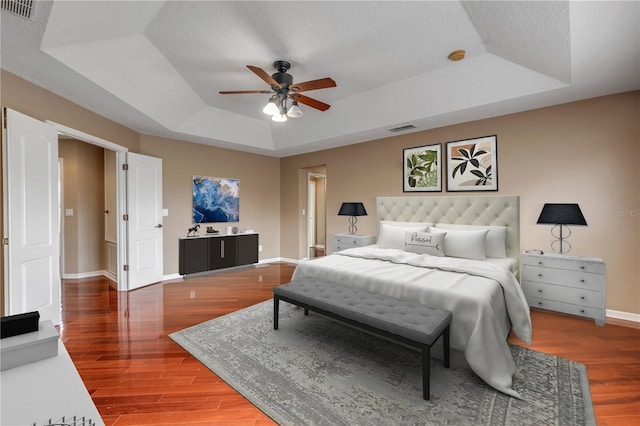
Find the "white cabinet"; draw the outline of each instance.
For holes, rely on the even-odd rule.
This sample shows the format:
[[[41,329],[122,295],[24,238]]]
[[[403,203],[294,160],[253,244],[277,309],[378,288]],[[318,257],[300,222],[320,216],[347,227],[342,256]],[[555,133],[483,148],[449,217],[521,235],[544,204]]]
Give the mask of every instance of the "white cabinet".
[[[341,234],[334,234],[332,237],[332,251],[334,252],[350,248],[356,247],[360,247],[376,243],[375,242],[375,236],[343,233]]]
[[[597,325],[604,325],[606,312],[605,305],[605,265],[602,259],[596,258],[549,254],[542,255],[523,253],[521,257],[522,265],[522,287],[529,305],[534,307],[587,317],[594,318]]]

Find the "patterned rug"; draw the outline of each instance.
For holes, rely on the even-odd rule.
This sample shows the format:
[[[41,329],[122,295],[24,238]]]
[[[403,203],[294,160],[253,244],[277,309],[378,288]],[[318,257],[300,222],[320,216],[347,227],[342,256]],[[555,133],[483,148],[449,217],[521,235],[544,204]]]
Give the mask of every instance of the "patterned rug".
[[[275,421],[283,425],[572,425],[595,425],[585,365],[520,347],[510,347],[518,367],[513,386],[523,396],[521,400],[507,396],[488,386],[469,370],[453,366],[447,370],[438,359],[431,362],[431,400],[422,400],[422,383],[419,352],[342,325],[313,313],[305,317],[301,309],[281,302],[279,330],[273,330],[273,302],[267,301],[172,334],[170,337]]]

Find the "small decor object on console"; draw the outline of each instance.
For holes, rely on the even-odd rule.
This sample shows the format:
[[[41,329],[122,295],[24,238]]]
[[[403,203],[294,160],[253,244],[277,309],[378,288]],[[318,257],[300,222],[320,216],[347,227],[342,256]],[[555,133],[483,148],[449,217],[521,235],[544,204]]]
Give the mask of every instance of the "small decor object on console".
[[[362,202],[343,202],[339,211],[337,215],[343,215],[350,216],[349,221],[350,224],[348,228],[350,234],[357,234],[357,216],[366,216],[367,214],[366,210]]]
[[[551,233],[556,239],[552,242],[551,246],[553,250],[561,254],[571,251],[571,244],[566,240],[571,234],[571,230],[565,225],[576,225],[587,226],[587,223],[582,213],[578,204],[574,203],[573,204],[545,203],[538,219],[537,224],[551,224],[556,225],[552,228]],[[563,235],[563,224],[569,232],[568,235]],[[559,235],[554,234],[554,230],[559,226]],[[569,248],[564,249],[567,245]]]
[[[201,225],[197,224],[196,225],[188,229],[187,237],[188,236],[197,236],[199,231],[200,226]]]

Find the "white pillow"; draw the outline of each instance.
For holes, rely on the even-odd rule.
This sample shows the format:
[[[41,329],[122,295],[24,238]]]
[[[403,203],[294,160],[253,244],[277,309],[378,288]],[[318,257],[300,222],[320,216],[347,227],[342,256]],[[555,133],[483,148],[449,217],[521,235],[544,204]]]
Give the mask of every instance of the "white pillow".
[[[446,233],[432,233],[412,231],[405,232],[405,251],[420,254],[426,254],[434,256],[444,256],[444,240]]]
[[[506,258],[506,233],[507,227],[503,226],[487,226],[471,225],[449,224],[437,224],[435,227],[450,230],[488,230],[485,249],[487,258]]]
[[[486,251],[485,247],[488,230],[475,230],[463,231],[439,229],[435,227],[432,227],[428,230],[432,233],[445,233],[444,246],[444,251],[446,256],[481,260],[486,258]]]
[[[381,248],[385,248],[404,249],[405,237],[406,231],[415,231],[422,232],[426,231],[428,227],[426,224],[422,226],[393,226],[387,223],[380,223],[380,229],[377,241],[377,245]]]

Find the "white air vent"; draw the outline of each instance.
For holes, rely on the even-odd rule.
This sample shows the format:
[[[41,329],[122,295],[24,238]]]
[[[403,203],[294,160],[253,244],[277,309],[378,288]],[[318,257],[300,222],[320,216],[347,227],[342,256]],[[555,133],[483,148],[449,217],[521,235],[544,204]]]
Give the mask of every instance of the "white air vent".
[[[391,132],[400,132],[409,130],[414,129],[417,127],[411,124],[407,124],[409,125],[405,125],[389,129],[387,129]]]
[[[31,18],[33,10],[33,0],[0,0],[1,2],[0,9],[4,10],[22,17],[27,18]]]

